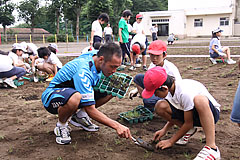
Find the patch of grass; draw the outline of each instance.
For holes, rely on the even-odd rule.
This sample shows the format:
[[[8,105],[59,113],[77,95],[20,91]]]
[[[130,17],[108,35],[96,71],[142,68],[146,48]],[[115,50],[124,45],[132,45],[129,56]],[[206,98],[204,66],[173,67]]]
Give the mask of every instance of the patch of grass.
[[[113,150],[111,147],[110,148],[106,142],[104,145],[104,146],[107,151],[112,152]]]
[[[0,138],[0,140],[4,140],[5,138],[6,137],[1,135]]]
[[[77,140],[72,146],[74,150],[77,150]]]
[[[7,152],[10,154],[13,154],[14,150],[12,147],[10,147]]]
[[[145,149],[144,159],[151,159],[152,155],[152,152],[150,152],[146,150]]]
[[[60,155],[59,157],[58,155],[57,160],[63,160],[63,159]]]
[[[186,160],[190,160],[194,157],[192,155],[187,152],[185,152],[183,153]]]
[[[118,145],[122,143],[122,141],[120,139],[116,138],[114,140],[116,145]]]

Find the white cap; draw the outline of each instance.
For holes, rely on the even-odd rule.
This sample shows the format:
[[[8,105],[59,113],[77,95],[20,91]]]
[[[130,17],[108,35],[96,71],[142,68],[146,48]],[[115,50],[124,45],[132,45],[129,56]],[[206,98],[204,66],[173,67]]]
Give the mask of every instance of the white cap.
[[[53,43],[50,43],[49,46],[57,50],[55,51],[58,52],[58,48],[57,44]]]
[[[25,48],[26,51],[27,47],[27,43],[24,41],[19,44],[21,44],[23,48]]]
[[[27,52],[27,50],[23,47],[24,46],[18,43],[14,43],[13,45],[13,49],[20,50],[24,51],[22,52]]]
[[[222,32],[224,31],[222,30],[221,30],[219,27],[211,32],[215,33]]]

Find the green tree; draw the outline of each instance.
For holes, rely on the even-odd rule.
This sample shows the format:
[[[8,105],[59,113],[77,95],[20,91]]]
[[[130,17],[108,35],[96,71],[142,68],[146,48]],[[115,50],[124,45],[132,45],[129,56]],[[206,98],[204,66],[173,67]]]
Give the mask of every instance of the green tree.
[[[50,12],[48,12],[48,16],[49,14],[52,15],[50,18],[55,18],[54,22],[55,20],[56,22],[56,33],[59,34],[60,24],[60,17],[63,11],[64,2],[65,3],[69,0],[51,0],[51,4],[48,9],[49,9]],[[54,13],[55,13],[55,15],[51,14]]]
[[[6,26],[13,24],[15,21],[15,19],[13,15],[12,15],[14,8],[14,4],[9,2],[9,0],[3,0],[5,1],[1,1],[0,6],[0,24],[2,24],[4,32],[5,41],[7,41],[6,30]]]
[[[112,15],[111,13],[110,16],[111,21],[114,34],[118,34],[118,23],[122,15],[122,12],[127,9],[131,9],[132,5],[133,5],[132,0],[111,0],[112,11]]]
[[[40,13],[39,6],[39,1],[37,0],[25,0],[19,3],[21,4],[18,7],[19,15],[20,19],[22,19],[28,24],[31,26],[31,34],[35,33],[34,32],[34,28],[38,22],[38,18],[41,17],[42,14]]]
[[[87,0],[66,0],[64,4],[63,10],[64,14],[64,18],[65,20],[67,19],[73,21],[77,22],[76,23],[75,27],[76,31],[75,34],[76,32],[76,37],[79,36],[79,23],[80,25],[79,21],[81,12],[84,5],[85,4],[87,3]]]

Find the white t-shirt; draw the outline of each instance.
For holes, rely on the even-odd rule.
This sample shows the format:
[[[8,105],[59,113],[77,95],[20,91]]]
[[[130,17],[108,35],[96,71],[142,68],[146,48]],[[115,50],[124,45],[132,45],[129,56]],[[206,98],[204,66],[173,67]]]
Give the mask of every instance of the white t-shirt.
[[[146,36],[142,34],[136,34],[133,38],[130,45],[130,51],[132,51],[132,45],[137,42],[140,44],[141,48],[146,48],[146,43],[145,45],[146,40]]]
[[[8,55],[12,60],[14,64],[18,64],[19,57],[18,56],[18,55],[10,51]]]
[[[27,51],[27,52],[31,53],[32,52],[34,56],[38,55],[37,49],[39,48],[34,44],[32,43],[27,43],[28,48]]]
[[[204,85],[197,81],[189,79],[185,79],[181,80],[176,80],[175,83],[175,91],[173,97],[169,91],[168,95],[166,97],[167,100],[175,107],[180,110],[187,111],[192,110],[194,107],[194,97],[198,95],[202,95],[207,97],[218,110],[220,111],[220,106],[221,106],[213,97],[208,91]]]
[[[56,64],[58,68],[62,68],[62,63],[61,62],[56,55],[57,54],[52,53],[51,54],[48,58],[49,59],[45,60],[46,63],[55,64]]]
[[[0,55],[0,72],[5,72],[10,71],[13,67],[12,63],[14,62],[12,60],[9,56],[5,55]]]
[[[158,32],[158,28],[154,26],[153,25],[150,29],[152,33],[157,33]]]
[[[94,36],[97,36],[102,37],[102,29],[101,25],[98,20],[95,20],[92,24],[92,29],[90,30],[94,31]]]
[[[182,80],[182,78],[178,69],[174,64],[166,59],[165,58],[163,68],[165,69],[167,74],[174,77],[176,81],[177,80]],[[148,70],[154,67],[156,67],[156,65],[152,63],[151,62],[148,68]]]
[[[136,32],[136,34],[143,34],[143,28],[142,23],[140,23],[134,22],[133,26],[133,30],[137,31]]]
[[[111,35],[112,33],[112,28],[110,27],[105,27],[104,30],[105,35]]]

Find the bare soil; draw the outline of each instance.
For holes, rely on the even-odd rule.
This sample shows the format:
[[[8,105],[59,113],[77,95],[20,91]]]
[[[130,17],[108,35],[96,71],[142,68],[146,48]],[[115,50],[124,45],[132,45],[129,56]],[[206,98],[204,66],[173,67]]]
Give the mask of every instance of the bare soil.
[[[57,121],[57,116],[49,114],[44,108],[40,99],[42,93],[49,83],[37,83],[25,81],[25,84],[15,89],[0,89],[0,159],[12,159],[16,160],[23,159],[47,159],[54,160],[91,159],[122,160],[163,159],[176,160],[193,159],[204,145],[205,137],[201,128],[198,128],[198,132],[194,135],[186,146],[179,146],[175,145],[171,148],[164,150],[157,150],[151,152],[139,147],[129,140],[119,138],[114,130],[94,121],[92,121],[100,126],[99,132],[87,132],[73,126],[71,134],[72,142],[70,145],[60,145],[56,144],[53,130]],[[178,67],[183,78],[187,78],[197,80],[204,84],[215,98],[222,106],[221,108],[220,119],[216,125],[216,142],[221,152],[222,159],[227,160],[239,160],[240,154],[240,130],[238,126],[231,122],[229,118],[235,93],[240,76],[237,64],[233,65],[222,64],[212,65],[208,58],[166,58]],[[118,114],[132,109],[142,104],[141,98],[137,97],[131,100],[126,96],[122,99],[114,98],[109,102],[98,109],[111,118],[120,122],[128,126],[133,136],[140,137],[146,141],[151,142],[154,132],[162,128],[166,121],[156,115],[152,121],[130,125],[120,120]],[[190,48],[174,48],[174,46],[187,46],[196,45],[196,43],[177,44],[177,43],[168,48],[168,55],[175,54],[208,54],[208,47]],[[130,72],[126,69],[124,72],[134,77],[138,73],[145,73],[139,68],[134,72]],[[176,132],[177,128],[172,128],[164,138],[168,138]],[[72,57],[61,57],[61,60],[64,64],[72,59]],[[231,48],[233,54],[239,54],[239,47]],[[237,43],[230,41],[225,41],[224,45],[232,45]],[[199,42],[197,46],[206,46],[209,44]],[[132,84],[130,90],[134,88],[134,84]]]

